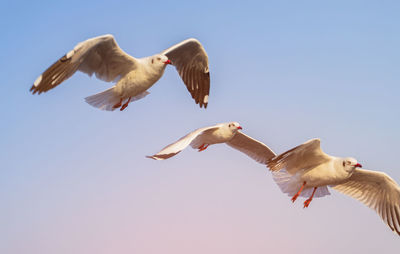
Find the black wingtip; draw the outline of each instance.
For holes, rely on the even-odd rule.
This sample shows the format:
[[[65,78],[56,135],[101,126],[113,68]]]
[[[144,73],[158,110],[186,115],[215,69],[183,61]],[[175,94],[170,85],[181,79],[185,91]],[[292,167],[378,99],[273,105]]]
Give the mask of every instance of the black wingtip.
[[[33,95],[37,93],[38,90],[37,89],[33,84],[29,91],[32,92]]]
[[[203,108],[206,109],[208,105],[208,103],[204,103],[198,102],[199,103],[195,103],[197,104],[201,107],[199,108]]]

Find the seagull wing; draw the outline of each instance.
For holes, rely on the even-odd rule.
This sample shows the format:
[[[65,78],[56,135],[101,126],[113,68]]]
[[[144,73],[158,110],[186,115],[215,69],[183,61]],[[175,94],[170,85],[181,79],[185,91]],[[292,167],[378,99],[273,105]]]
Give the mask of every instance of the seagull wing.
[[[74,48],[48,68],[34,83],[30,90],[33,94],[45,92],[55,87],[73,75],[77,71],[81,71],[91,76],[95,72],[96,77],[108,82],[114,81],[125,75],[133,69],[137,63],[137,60],[133,57],[127,54],[120,48],[112,35],[104,35],[98,37],[92,38],[77,44]]]
[[[232,147],[244,153],[256,161],[262,164],[266,164],[268,160],[276,156],[276,154],[267,146],[261,142],[254,139],[239,131],[235,134],[235,135],[227,144]]]
[[[359,169],[355,169],[355,170],[349,179],[347,179],[344,183],[332,186],[334,189],[342,193],[350,196],[358,200],[377,212],[386,224],[390,227],[392,231],[396,231],[400,236],[400,186],[389,176],[382,172]]]
[[[328,161],[332,158],[322,151],[320,147],[320,139],[312,139],[292,149],[273,158],[267,162],[267,166],[269,167],[271,171],[277,171],[285,168],[287,172],[293,175],[298,171],[303,169],[307,169]]]
[[[161,54],[166,55],[171,62],[176,68],[178,72],[195,102],[202,107],[206,108],[208,104],[208,99],[210,87],[210,81],[208,61],[208,57],[206,51],[198,40],[192,38],[181,42],[163,51]]]
[[[203,135],[208,132],[216,130],[220,127],[218,126],[210,126],[212,127],[207,127],[198,129],[192,132],[181,138],[177,141],[167,146],[161,150],[161,151],[154,155],[145,157],[150,158],[157,160],[162,160],[167,159],[177,154],[187,147],[189,145],[190,145],[195,148],[196,148],[201,140]]]

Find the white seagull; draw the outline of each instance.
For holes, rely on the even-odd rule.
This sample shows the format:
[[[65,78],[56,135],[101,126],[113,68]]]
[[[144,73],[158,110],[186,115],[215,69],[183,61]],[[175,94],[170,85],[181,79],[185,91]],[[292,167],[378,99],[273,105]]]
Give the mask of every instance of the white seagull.
[[[188,134],[177,141],[167,146],[158,153],[148,157],[157,160],[162,160],[167,159],[179,153],[189,145],[193,148],[198,150],[199,152],[205,150],[210,145],[221,143],[225,143],[234,148],[244,153],[258,162],[264,164],[270,159],[275,156],[275,153],[268,147],[264,144],[246,135],[240,131],[243,128],[236,122],[231,122],[227,123],[223,123],[208,127],[200,128]]]
[[[33,94],[45,92],[55,87],[70,77],[77,71],[84,72],[90,76],[94,74],[98,78],[107,82],[117,82],[113,87],[97,94],[85,98],[86,102],[95,107],[105,110],[114,110],[119,107],[121,111],[125,109],[131,101],[139,100],[149,94],[147,90],[159,80],[163,74],[167,64],[171,64],[175,66],[179,74],[196,103],[205,108],[207,107],[210,86],[210,82],[208,62],[208,57],[206,52],[198,40],[192,38],[183,41],[155,55],[142,58],[135,58],[124,52],[118,45],[113,36],[108,34],[92,38],[79,43],[70,51],[62,57],[37,78],[30,90]]]
[[[304,207],[308,207],[313,197],[322,197],[326,195],[330,195],[327,186],[352,197],[360,201],[377,212],[386,224],[400,235],[400,187],[393,179],[383,172],[359,169],[362,167],[355,158],[343,158],[331,156],[323,152],[320,147],[320,139],[312,139],[296,147],[273,158],[267,162],[267,166],[269,167],[273,174],[274,179],[282,191],[292,197],[293,203],[300,196],[309,197],[304,203]]]

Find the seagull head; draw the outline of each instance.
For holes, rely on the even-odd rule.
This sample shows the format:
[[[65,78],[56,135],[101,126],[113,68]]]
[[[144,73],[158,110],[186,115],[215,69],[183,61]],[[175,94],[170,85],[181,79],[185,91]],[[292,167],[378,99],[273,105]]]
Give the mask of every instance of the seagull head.
[[[363,166],[359,163],[358,163],[356,159],[349,157],[347,158],[345,158],[342,163],[345,170],[349,172],[350,172],[354,171],[357,167],[361,168]]]
[[[168,64],[172,64],[170,60],[169,60],[167,56],[160,54],[158,54],[151,57],[150,60],[151,65],[156,66],[154,67],[166,68],[164,67]]]
[[[235,133],[239,130],[242,130],[242,128],[238,122],[229,122],[231,123],[227,123],[227,127],[233,132],[231,133]]]

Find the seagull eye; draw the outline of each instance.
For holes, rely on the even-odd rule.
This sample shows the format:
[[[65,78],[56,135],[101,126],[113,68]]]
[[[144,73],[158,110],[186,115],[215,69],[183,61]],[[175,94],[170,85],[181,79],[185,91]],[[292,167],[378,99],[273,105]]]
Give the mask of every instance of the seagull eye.
[[[229,124],[228,127],[231,127],[231,124]]]

